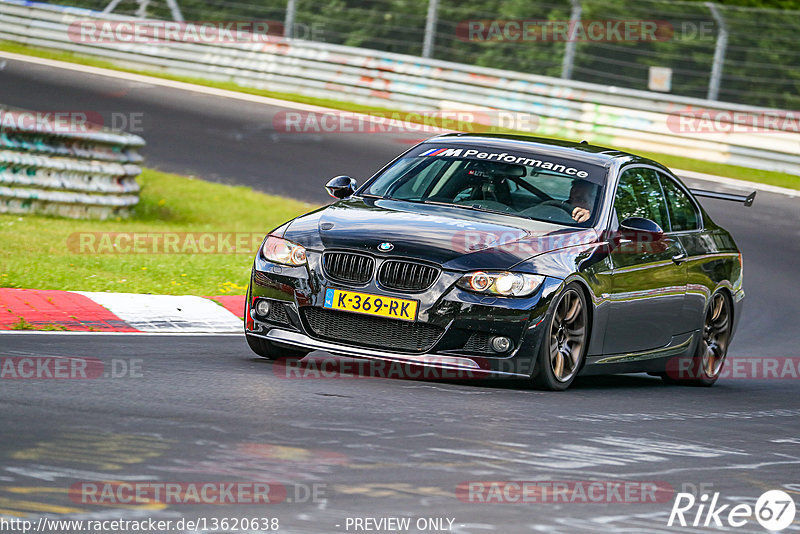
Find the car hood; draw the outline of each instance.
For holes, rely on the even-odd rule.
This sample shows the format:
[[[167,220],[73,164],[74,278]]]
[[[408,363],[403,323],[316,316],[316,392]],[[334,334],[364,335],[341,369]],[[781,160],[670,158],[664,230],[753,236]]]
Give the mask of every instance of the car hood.
[[[360,251],[372,254],[411,258],[435,262],[447,269],[459,270],[482,269],[507,269],[529,258],[561,249],[597,241],[597,233],[591,229],[580,229],[505,215],[454,207],[415,203],[396,200],[352,197],[298,218],[286,227],[284,237],[311,250],[344,249]],[[378,247],[381,243],[390,243],[393,248],[387,252],[381,252]]]

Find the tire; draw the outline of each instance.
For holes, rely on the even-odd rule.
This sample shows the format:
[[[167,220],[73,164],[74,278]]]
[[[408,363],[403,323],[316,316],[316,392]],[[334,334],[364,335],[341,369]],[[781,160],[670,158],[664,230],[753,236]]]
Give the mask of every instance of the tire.
[[[533,385],[540,389],[555,391],[563,391],[571,385],[583,365],[588,345],[589,334],[588,309],[584,294],[578,284],[573,283],[568,285],[554,301],[551,314],[546,323],[546,328],[537,359],[537,369],[533,378]]]
[[[713,294],[709,301],[701,331],[701,336],[687,369],[683,369],[679,371],[671,370],[661,375],[663,380],[668,383],[692,386],[707,387],[713,386],[718,379],[724,366],[731,335],[732,319],[732,307],[730,299],[724,291],[718,291]]]
[[[277,346],[267,340],[246,334],[246,339],[250,349],[260,357],[271,360],[275,360],[280,358],[293,359],[299,359],[304,357],[311,351],[305,350],[289,349]]]

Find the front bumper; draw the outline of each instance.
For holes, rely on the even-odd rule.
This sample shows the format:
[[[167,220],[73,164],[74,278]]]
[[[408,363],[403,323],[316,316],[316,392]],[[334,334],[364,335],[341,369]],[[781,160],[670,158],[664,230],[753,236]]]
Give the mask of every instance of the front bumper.
[[[465,371],[480,374],[483,370],[479,362],[472,358],[466,357],[426,354],[417,355],[413,354],[396,353],[380,350],[340,344],[322,340],[316,340],[299,332],[286,330],[279,328],[272,328],[264,335],[251,333],[247,334],[260,337],[280,346],[298,347],[313,350],[322,350],[334,354],[365,359],[378,360],[458,371]],[[525,376],[515,373],[501,373],[513,376]]]
[[[463,273],[443,271],[433,286],[424,292],[388,291],[373,280],[363,285],[344,285],[327,279],[321,265],[321,253],[308,251],[308,266],[291,267],[268,262],[258,255],[255,262],[247,298],[246,334],[263,338],[278,346],[324,351],[359,358],[374,359],[447,369],[474,370],[509,376],[529,376],[533,373],[543,328],[539,328],[546,315],[551,299],[561,284],[562,280],[547,278],[532,296],[524,298],[503,298],[470,293],[454,286]],[[360,314],[322,310],[326,287],[420,301],[417,323],[407,323],[391,319],[376,319]],[[409,348],[408,344],[396,344],[398,328],[402,330],[427,329],[431,342]],[[337,324],[351,325],[340,335],[330,330],[319,331],[319,315],[339,314]],[[507,336],[513,341],[513,349],[499,355],[487,347],[486,340],[495,335]],[[273,300],[275,313],[263,318],[258,318],[251,308],[257,298]],[[386,333],[383,327],[391,327],[392,336]]]

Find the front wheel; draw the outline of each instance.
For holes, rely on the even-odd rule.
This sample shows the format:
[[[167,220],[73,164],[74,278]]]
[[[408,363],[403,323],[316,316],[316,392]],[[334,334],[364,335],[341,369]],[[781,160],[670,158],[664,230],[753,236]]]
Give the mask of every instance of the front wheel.
[[[730,341],[732,320],[730,299],[722,292],[717,292],[712,295],[705,315],[702,333],[697,349],[688,366],[679,370],[666,373],[661,376],[666,382],[697,386],[710,387],[717,381],[725,363],[729,341]]]
[[[247,342],[251,350],[258,355],[263,358],[271,360],[275,360],[279,358],[298,359],[307,355],[311,351],[303,350],[286,349],[279,347],[264,339],[249,335],[246,335]]]
[[[580,370],[586,353],[588,342],[588,312],[585,296],[577,284],[569,284],[557,298],[553,307],[553,313],[549,319],[537,361],[537,370],[533,380],[535,387],[553,391],[562,391],[569,387]]]

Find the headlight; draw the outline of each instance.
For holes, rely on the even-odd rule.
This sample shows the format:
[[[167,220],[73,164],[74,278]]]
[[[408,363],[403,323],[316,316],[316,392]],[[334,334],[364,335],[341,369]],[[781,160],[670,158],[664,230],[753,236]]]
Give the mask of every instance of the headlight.
[[[460,288],[474,292],[506,296],[522,297],[532,295],[544,280],[544,276],[530,274],[503,272],[487,272],[479,271],[466,274],[460,278],[456,284]]]
[[[304,247],[284,239],[269,235],[262,246],[262,253],[265,259],[277,263],[288,265],[297,266],[306,264],[306,251]]]

